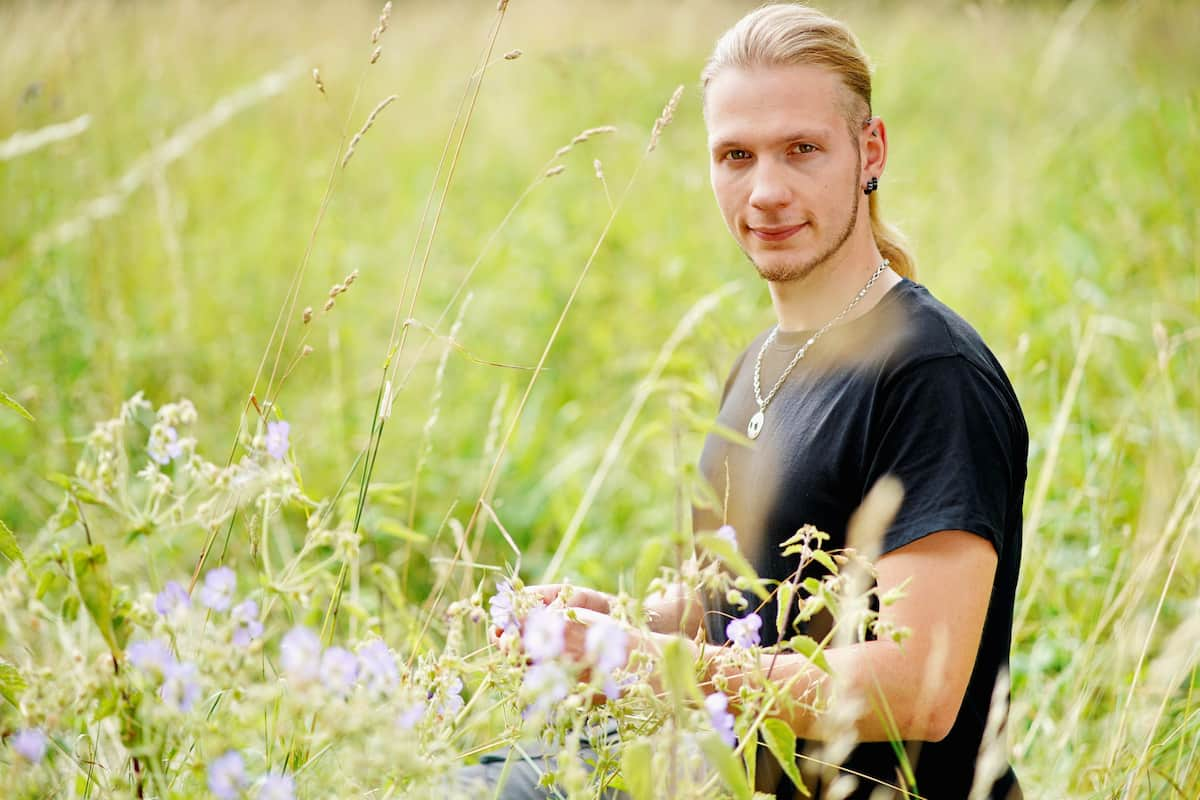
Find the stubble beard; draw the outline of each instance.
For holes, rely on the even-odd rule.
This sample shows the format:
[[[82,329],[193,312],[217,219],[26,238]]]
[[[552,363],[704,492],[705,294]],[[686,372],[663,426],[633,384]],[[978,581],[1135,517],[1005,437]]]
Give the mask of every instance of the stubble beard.
[[[852,208],[845,226],[832,244],[816,256],[807,260],[764,265],[758,263],[746,252],[747,257],[755,267],[761,277],[770,282],[789,282],[802,281],[815,271],[830,261],[844,245],[851,235],[857,223],[859,208],[859,189],[856,182],[852,191]]]

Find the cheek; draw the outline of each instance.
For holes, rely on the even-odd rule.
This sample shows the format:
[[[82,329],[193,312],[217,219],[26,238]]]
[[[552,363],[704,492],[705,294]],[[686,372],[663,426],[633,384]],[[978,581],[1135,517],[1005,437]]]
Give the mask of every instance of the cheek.
[[[734,182],[717,174],[711,174],[711,183],[714,197],[723,216],[726,220],[730,220],[732,216],[736,211],[739,205],[738,190]]]

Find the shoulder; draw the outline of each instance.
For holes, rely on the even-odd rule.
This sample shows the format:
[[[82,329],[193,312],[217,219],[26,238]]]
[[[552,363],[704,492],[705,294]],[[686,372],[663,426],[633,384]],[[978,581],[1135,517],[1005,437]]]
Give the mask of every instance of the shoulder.
[[[961,409],[969,417],[983,415],[1001,423],[1008,430],[1010,443],[1017,449],[1027,448],[1028,432],[1018,397],[1004,368],[975,328],[958,314],[935,297],[925,286],[906,280],[897,289],[894,313],[889,315],[896,335],[882,371],[880,386],[887,400],[885,407],[911,406],[904,398],[913,395],[921,397],[924,415],[936,415],[951,407]]]
[[[939,300],[923,285],[907,280],[896,289],[897,318],[902,328],[888,359],[886,370],[888,377],[901,382],[916,372],[930,372],[957,373],[963,380],[981,380],[992,386],[994,390],[1019,411],[1019,404],[1006,371],[977,330],[959,314]]]

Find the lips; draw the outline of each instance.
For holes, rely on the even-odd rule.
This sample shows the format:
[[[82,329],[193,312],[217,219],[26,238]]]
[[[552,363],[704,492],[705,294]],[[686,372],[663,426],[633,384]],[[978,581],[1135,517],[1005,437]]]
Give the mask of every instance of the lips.
[[[751,233],[760,240],[774,242],[786,240],[797,233],[804,228],[807,223],[800,223],[802,224],[787,226],[760,226],[758,227],[748,226]]]

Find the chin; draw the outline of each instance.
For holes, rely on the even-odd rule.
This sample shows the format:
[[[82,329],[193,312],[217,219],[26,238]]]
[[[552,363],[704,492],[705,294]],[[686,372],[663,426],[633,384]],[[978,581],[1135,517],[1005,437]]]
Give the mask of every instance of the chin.
[[[789,282],[803,280],[815,270],[818,264],[803,260],[797,257],[789,258],[782,257],[751,259],[759,275],[764,279],[771,282]]]

